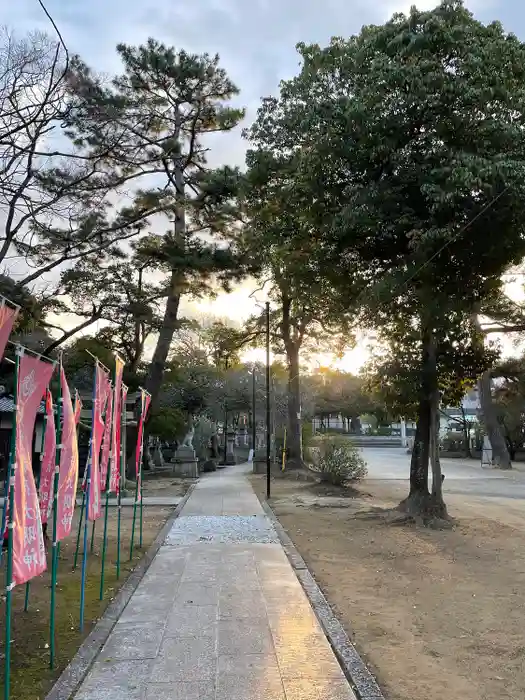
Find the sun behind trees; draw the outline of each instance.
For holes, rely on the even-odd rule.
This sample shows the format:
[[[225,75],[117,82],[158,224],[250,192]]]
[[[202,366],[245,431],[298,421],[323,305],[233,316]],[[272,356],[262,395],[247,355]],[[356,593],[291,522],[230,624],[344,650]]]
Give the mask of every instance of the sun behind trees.
[[[383,26],[368,26],[351,39],[333,39],[329,47],[298,45],[303,64],[299,76],[281,84],[279,99],[266,99],[258,118],[266,142],[278,133],[278,159],[288,167],[287,197],[300,214],[301,230],[283,225],[280,232],[282,244],[299,248],[338,299],[348,299],[348,311],[357,306],[355,319],[378,330],[397,352],[413,357],[417,400],[417,431],[411,466],[410,494],[401,506],[409,513],[446,516],[437,455],[437,410],[451,362],[456,387],[467,378],[475,379],[484,368],[483,346],[476,342],[471,322],[484,300],[502,286],[501,277],[509,265],[519,263],[525,254],[524,219],[525,142],[523,135],[525,103],[521,87],[524,76],[525,46],[496,23],[484,27],[456,0],[424,13],[413,8],[408,16],[399,13]],[[432,489],[428,490],[429,452],[434,453]]]
[[[5,36],[0,98],[5,106],[0,122],[1,201],[5,222],[0,261],[11,251],[25,258],[27,271],[17,287],[33,294],[36,329],[54,334],[44,349],[51,354],[97,323],[97,340],[124,353],[133,374],[146,380],[155,416],[173,341],[184,324],[180,300],[215,294],[254,274],[272,301],[272,343],[287,363],[287,423],[291,462],[301,466],[301,365],[320,350],[340,354],[361,330],[374,330],[388,351],[377,366],[380,390],[417,414],[417,432],[411,467],[410,494],[401,506],[410,513],[447,515],[441,491],[437,426],[438,403],[482,379],[485,423],[503,467],[511,464],[495,411],[489,374],[497,352],[486,345],[482,314],[501,320],[502,274],[525,257],[523,177],[525,162],[523,85],[525,46],[496,23],[484,26],[457,0],[450,0],[429,11],[398,14],[382,26],[365,26],[357,36],[333,39],[328,46],[298,44],[302,66],[297,76],[281,83],[278,96],[263,100],[254,123],[248,126],[246,170],[208,165],[208,135],[238,129],[245,112],[231,103],[239,92],[214,55],[195,55],[151,39],[141,46],[117,46],[123,70],[111,78],[95,74],[79,57],[66,54],[60,44],[39,33],[17,40]],[[242,354],[246,337],[230,338],[220,352]],[[35,83],[48,89],[34,92],[34,103],[22,110],[22,93]],[[61,331],[60,314],[73,314],[79,322]],[[253,339],[260,330],[255,317],[246,332]],[[429,489],[429,462],[434,476]]]

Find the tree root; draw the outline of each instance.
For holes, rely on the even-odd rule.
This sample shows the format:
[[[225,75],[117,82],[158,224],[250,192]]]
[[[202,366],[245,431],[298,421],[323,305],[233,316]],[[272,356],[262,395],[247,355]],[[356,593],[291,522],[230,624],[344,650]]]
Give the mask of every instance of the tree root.
[[[360,520],[374,520],[383,522],[386,525],[396,526],[411,525],[437,530],[453,529],[457,523],[447,513],[446,517],[438,517],[430,513],[426,514],[409,513],[398,508],[385,508],[373,507],[366,511],[360,511],[351,516],[355,519]]]

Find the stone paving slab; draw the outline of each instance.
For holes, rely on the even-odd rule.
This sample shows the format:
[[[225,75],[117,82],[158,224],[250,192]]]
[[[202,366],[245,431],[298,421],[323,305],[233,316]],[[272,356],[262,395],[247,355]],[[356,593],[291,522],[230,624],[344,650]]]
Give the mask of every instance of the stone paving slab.
[[[283,550],[271,521],[266,515],[239,467],[205,476],[197,485],[108,639],[99,657],[76,695],[77,700],[249,700],[356,700],[353,693]]]
[[[233,516],[182,516],[177,520],[165,541],[165,545],[177,546],[205,542],[216,544],[223,544],[249,542],[256,543],[278,543],[277,534],[266,516],[262,515],[248,516]]]

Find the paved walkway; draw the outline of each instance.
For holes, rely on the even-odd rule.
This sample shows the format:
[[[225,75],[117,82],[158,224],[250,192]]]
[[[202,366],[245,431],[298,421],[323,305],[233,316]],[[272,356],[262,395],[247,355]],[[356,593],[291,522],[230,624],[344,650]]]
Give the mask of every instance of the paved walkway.
[[[243,472],[243,467],[234,467],[205,476],[201,479],[115,627],[93,668],[75,696],[78,700],[356,700],[269,521]]]

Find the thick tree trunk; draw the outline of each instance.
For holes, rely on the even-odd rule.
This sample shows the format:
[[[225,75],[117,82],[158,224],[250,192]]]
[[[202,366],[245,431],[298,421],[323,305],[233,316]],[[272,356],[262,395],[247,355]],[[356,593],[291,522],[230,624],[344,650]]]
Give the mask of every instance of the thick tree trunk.
[[[436,391],[431,404],[430,445],[430,458],[432,473],[432,480],[431,501],[432,507],[436,513],[443,517],[447,514],[446,507],[443,498],[442,486],[443,482],[440,460],[439,447],[439,429],[440,425],[439,410],[439,405],[440,399],[438,390]]]
[[[287,402],[288,424],[287,446],[288,456],[286,464],[288,468],[299,468],[303,466],[301,430],[300,380],[299,359],[298,349],[295,344],[291,343],[287,345],[288,375],[288,393]]]
[[[149,412],[150,417],[158,406],[163,377],[166,363],[174,334],[177,328],[181,291],[180,271],[172,269],[170,279],[165,313],[146,381],[144,386],[151,395],[151,400]],[[173,238],[175,243],[183,248],[185,241],[186,228],[185,197],[185,181],[183,159],[179,156],[175,164],[173,178],[176,194],[176,201]],[[177,128],[173,138],[178,140],[180,136],[181,118],[178,112]],[[133,469],[132,463],[135,459],[135,451],[132,458],[128,463],[128,471]]]
[[[493,461],[495,466],[500,469],[512,469],[511,460],[505,439],[497,416],[497,412],[492,398],[490,370],[486,370],[478,381],[478,387],[481,411],[481,416],[480,416],[491,444]]]
[[[400,503],[399,509],[411,515],[423,517],[430,516],[446,517],[446,509],[442,499],[440,486],[431,494],[428,487],[429,461],[432,446],[433,454],[433,468],[439,471],[439,479],[441,479],[441,472],[439,468],[438,443],[436,433],[437,429],[436,406],[436,399],[439,403],[437,367],[434,341],[431,329],[428,327],[423,329],[422,365],[420,395],[414,445],[411,458],[410,475],[410,489],[408,497]]]
[[[177,325],[180,300],[178,281],[178,276],[172,271],[169,296],[167,300],[163,323],[155,349],[144,388],[151,393],[151,402],[148,416],[151,416],[152,412],[158,405],[166,361]],[[135,463],[137,432],[137,427],[129,427],[127,437],[127,441],[132,440],[134,447],[127,464],[126,477],[132,480],[135,476]]]
[[[178,272],[172,271],[171,275],[169,295],[167,299],[166,307],[163,322],[150,366],[145,388],[151,393],[151,412],[157,407],[166,363],[171,345],[178,321],[178,312],[180,303],[179,282]]]

